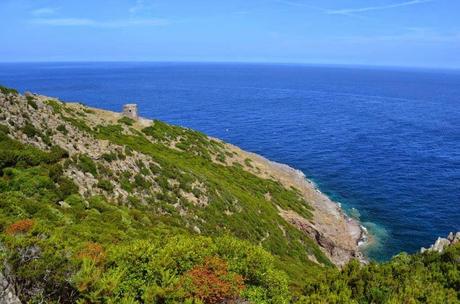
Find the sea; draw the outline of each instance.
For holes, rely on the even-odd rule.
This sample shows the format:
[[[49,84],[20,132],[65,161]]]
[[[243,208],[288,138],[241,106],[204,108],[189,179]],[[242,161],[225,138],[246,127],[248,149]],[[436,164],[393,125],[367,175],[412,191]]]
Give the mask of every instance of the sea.
[[[460,231],[460,70],[426,70],[422,69],[303,65],[289,64],[193,63],[113,63],[0,63],[0,84],[23,91],[30,91],[59,98],[64,101],[77,101],[92,106],[120,112],[124,103],[137,103],[142,116],[196,129],[278,162],[287,164],[302,171],[319,189],[341,205],[349,215],[359,219],[376,241],[365,250],[370,258],[379,261],[387,260],[402,251],[413,253],[452,231]]]

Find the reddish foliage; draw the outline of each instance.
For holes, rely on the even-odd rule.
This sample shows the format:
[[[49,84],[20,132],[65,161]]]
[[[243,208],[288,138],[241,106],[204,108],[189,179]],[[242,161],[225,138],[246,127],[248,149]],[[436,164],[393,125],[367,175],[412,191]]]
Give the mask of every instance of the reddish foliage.
[[[196,266],[186,273],[182,281],[182,287],[188,292],[189,296],[209,304],[220,303],[225,300],[229,300],[237,298],[240,293],[244,288],[243,277],[237,274],[229,273],[226,261],[216,257],[211,257],[206,259],[205,264]]]
[[[92,260],[97,263],[100,263],[104,261],[106,257],[106,255],[105,251],[101,245],[97,243],[89,243],[78,253],[77,257],[81,259],[88,258]]]
[[[29,231],[33,226],[35,222],[34,220],[30,219],[23,219],[25,220],[20,220],[10,225],[6,228],[6,234],[13,235],[20,233],[25,233]]]

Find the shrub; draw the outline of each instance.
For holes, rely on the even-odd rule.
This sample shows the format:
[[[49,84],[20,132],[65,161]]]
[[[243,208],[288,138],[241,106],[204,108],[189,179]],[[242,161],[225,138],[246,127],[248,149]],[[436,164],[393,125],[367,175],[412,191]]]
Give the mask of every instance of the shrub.
[[[153,163],[151,163],[150,162],[149,167],[152,173],[156,175],[160,173],[161,172],[161,168],[157,165]]]
[[[18,91],[14,89],[9,88],[2,86],[0,86],[0,92],[4,94],[12,94],[17,95],[18,93]]]
[[[98,175],[97,168],[96,164],[94,162],[89,156],[81,154],[78,159],[77,167],[83,172],[88,173],[86,172],[90,173],[95,177]]]
[[[28,105],[32,107],[33,109],[37,110],[38,108],[38,106],[36,102],[35,101],[33,96],[26,96],[26,98]]]
[[[134,186],[131,182],[129,178],[125,177],[122,177],[120,180],[120,182],[121,188],[129,193],[133,192]]]
[[[83,249],[78,253],[77,257],[80,259],[89,259],[96,263],[97,264],[102,263],[106,258],[106,253],[104,249],[101,244],[97,243],[87,243]]]
[[[49,166],[48,176],[55,182],[57,182],[60,177],[61,177],[63,173],[63,169],[62,165],[58,164],[54,164]]]
[[[68,133],[68,131],[65,125],[64,124],[60,124],[57,128],[57,130],[64,134],[65,135],[69,134]]]
[[[31,219],[23,219],[25,220],[20,220],[8,226],[6,230],[6,234],[11,235],[15,235],[21,233],[25,233],[29,231],[33,226],[35,222]]]
[[[194,299],[198,299],[203,302],[213,304],[236,299],[244,288],[243,277],[234,273],[229,273],[227,263],[223,260],[217,257],[208,257],[202,265],[197,265],[186,273],[183,278],[181,284],[183,289],[185,289],[187,296]]]
[[[134,183],[135,187],[143,189],[145,188],[149,188],[151,185],[141,174],[137,174],[134,178]]]
[[[118,159],[123,160],[127,159],[126,158],[126,156],[127,155],[123,154],[123,152],[118,152],[117,155]]]
[[[114,187],[110,181],[105,179],[101,179],[103,180],[99,180],[97,186],[98,187],[104,190],[109,192],[113,190],[114,188]]]
[[[125,117],[120,118],[118,121],[118,123],[122,123],[126,125],[131,126],[133,125],[135,121],[134,120],[130,118],[125,116]]]
[[[110,162],[117,160],[117,158],[118,158],[116,153],[112,153],[113,152],[109,153],[105,153],[101,156],[105,161]]]
[[[92,131],[91,127],[89,127],[83,119],[79,119],[71,117],[64,116],[63,119],[71,124],[78,129],[83,132],[91,133]]]
[[[0,132],[5,134],[9,134],[10,131],[8,126],[1,124],[0,125]]]
[[[48,161],[49,163],[53,163],[58,161],[64,158],[68,158],[69,156],[69,155],[68,151],[59,146],[56,145],[51,148],[51,150],[48,155]]]
[[[64,199],[73,194],[77,194],[79,190],[78,186],[70,179],[66,177],[60,177],[58,180],[58,190],[59,198],[63,200]]]
[[[40,134],[38,130],[31,124],[27,122],[21,129],[24,134],[25,134],[30,138],[36,137],[35,136]]]
[[[46,103],[47,104],[52,108],[54,114],[58,114],[62,112],[63,105],[64,104],[60,102],[55,100],[49,99],[51,100],[47,100]]]
[[[132,156],[133,154],[133,149],[129,146],[125,146],[125,154],[128,156]]]

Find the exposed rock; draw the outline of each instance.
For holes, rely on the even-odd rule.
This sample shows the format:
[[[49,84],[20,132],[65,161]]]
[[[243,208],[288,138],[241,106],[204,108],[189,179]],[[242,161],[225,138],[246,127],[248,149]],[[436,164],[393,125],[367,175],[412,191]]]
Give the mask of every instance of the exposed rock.
[[[12,286],[1,272],[0,273],[0,303],[5,304],[21,304],[21,302],[19,299],[16,295],[13,285]]]
[[[350,259],[357,259],[363,263],[368,262],[362,254],[362,253],[355,249],[355,247],[349,247],[344,244],[336,243],[310,221],[302,217],[293,211],[287,211],[280,209],[280,214],[283,218],[316,241],[320,247],[332,262],[338,266],[344,266]]]
[[[194,225],[193,229],[196,233],[201,234],[201,231],[199,227],[195,226]]]
[[[460,242],[460,232],[455,233],[455,234],[451,231],[447,237],[448,238],[444,238],[438,237],[438,238],[435,243],[428,248],[429,249],[422,247],[420,250],[421,254],[422,253],[429,251],[433,251],[441,253],[448,247],[459,242]]]

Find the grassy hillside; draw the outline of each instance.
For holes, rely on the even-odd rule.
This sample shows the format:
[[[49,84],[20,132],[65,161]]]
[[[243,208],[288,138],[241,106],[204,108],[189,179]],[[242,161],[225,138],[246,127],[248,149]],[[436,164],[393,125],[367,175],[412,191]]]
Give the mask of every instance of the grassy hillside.
[[[287,222],[279,214],[279,210],[291,210],[312,221],[312,209],[297,189],[284,187],[274,179],[261,177],[250,160],[241,158],[219,141],[192,130],[169,125],[159,121],[145,124],[93,110],[77,104],[69,104],[37,96],[20,96],[12,89],[0,88],[0,258],[4,261],[2,270],[22,301],[34,303],[220,303],[230,300],[255,303],[288,303],[292,301],[303,303],[454,303],[459,300],[460,280],[459,267],[460,255],[459,248],[454,246],[442,255],[434,253],[413,256],[401,255],[388,264],[363,266],[353,262],[340,271],[333,266],[316,242]]]

